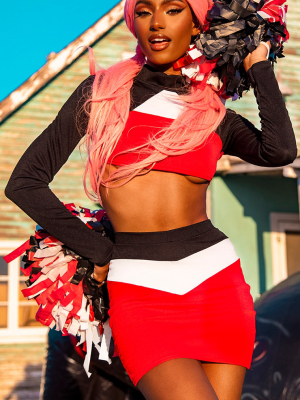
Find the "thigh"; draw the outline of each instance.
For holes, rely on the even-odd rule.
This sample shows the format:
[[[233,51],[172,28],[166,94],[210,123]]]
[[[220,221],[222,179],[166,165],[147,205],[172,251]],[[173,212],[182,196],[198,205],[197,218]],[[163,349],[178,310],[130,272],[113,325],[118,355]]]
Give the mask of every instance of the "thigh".
[[[202,367],[212,386],[217,395],[219,400],[241,400],[242,391],[246,370],[246,368],[242,366],[221,363],[217,363],[201,361]]]
[[[218,400],[213,388],[201,366],[201,362],[197,360],[182,358],[174,359],[162,363],[152,369],[141,378],[137,385],[147,400]]]

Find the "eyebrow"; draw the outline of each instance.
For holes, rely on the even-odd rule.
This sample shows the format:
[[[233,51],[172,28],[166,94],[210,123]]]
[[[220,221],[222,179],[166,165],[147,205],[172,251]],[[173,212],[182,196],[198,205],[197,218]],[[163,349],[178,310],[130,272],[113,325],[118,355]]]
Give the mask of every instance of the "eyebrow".
[[[161,5],[165,5],[166,4],[173,1],[176,1],[184,3],[184,1],[182,0],[163,0]]]
[[[137,0],[136,7],[139,4],[143,4],[150,5],[150,6],[154,4],[150,1],[152,0],[139,0],[138,2]],[[164,5],[168,3],[173,2],[175,1],[180,2],[184,4],[184,1],[182,0],[163,0],[161,4],[162,5]]]

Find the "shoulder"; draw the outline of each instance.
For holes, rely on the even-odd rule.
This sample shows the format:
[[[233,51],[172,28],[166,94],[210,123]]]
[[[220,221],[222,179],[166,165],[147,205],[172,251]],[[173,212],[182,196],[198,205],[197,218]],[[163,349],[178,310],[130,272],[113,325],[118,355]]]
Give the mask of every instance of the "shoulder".
[[[234,120],[240,117],[242,117],[233,110],[228,108],[227,107],[225,115],[223,119],[218,127],[216,131],[222,139],[222,135],[224,134],[224,132],[228,130],[233,121]]]
[[[86,101],[91,97],[92,93],[92,88],[95,77],[95,76],[91,75],[90,76],[83,80],[75,89],[64,104],[60,112],[64,113],[62,114],[76,113],[80,110],[81,110]]]
[[[86,78],[86,79],[82,81],[76,89],[75,91],[77,99],[79,100],[83,97],[86,99],[90,97],[91,96],[93,84],[95,79],[95,75],[91,75]]]
[[[227,110],[226,108],[226,113],[222,121],[216,130],[216,132],[219,136],[221,138],[223,146],[222,149],[225,153],[229,145],[236,127],[240,127],[245,123],[243,122],[244,118],[241,115],[237,113],[233,110],[228,108]]]

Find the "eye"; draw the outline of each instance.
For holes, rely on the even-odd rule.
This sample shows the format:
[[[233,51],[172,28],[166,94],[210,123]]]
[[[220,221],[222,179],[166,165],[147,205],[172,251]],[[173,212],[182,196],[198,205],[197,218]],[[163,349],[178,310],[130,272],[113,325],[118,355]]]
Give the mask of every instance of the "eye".
[[[136,11],[136,13],[137,17],[146,16],[146,15],[150,15],[150,12],[148,11]]]
[[[183,10],[184,9],[170,9],[167,13],[167,14],[174,15],[181,13]]]

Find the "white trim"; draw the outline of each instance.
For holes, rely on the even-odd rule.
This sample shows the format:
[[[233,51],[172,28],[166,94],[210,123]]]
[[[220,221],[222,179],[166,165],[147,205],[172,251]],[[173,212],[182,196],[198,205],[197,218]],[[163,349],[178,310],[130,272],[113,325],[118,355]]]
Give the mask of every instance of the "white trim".
[[[19,274],[19,258],[13,261],[8,264],[8,286],[9,284],[8,291],[8,331],[14,332],[18,330],[19,310],[18,298],[19,280],[20,275]]]
[[[5,251],[9,252],[22,245],[29,238],[22,240],[3,241],[0,241],[0,251],[4,253]]]
[[[31,343],[40,342],[44,343],[46,340],[46,335],[49,329],[41,325],[37,327],[19,327],[19,306],[25,303],[19,300],[19,282],[23,281],[27,278],[19,275],[20,263],[20,259],[18,258],[8,264],[8,276],[1,276],[1,281],[8,281],[8,297],[7,302],[1,302],[1,305],[7,306],[7,321],[8,323],[7,328],[0,328],[0,344],[13,343]],[[0,241],[0,255],[6,255],[16,248],[23,244],[26,240],[18,241]],[[27,300],[27,305],[30,305]]]
[[[134,112],[138,112],[155,116],[171,119],[176,119],[184,108],[184,102],[181,100],[179,100],[179,96],[176,92],[166,91],[168,90],[163,90],[157,94],[149,99],[133,110]]]
[[[217,244],[177,261],[161,261],[128,259],[115,259],[111,260],[107,280],[110,281],[121,282],[145,287],[180,295],[184,295],[212,276],[229,266],[239,259],[232,244],[229,239],[225,239]],[[184,273],[184,280],[182,277]]]
[[[19,328],[18,331],[13,334],[10,330],[6,329],[0,329],[0,344],[26,343],[45,343],[47,339],[47,335],[49,328],[45,327],[39,328]]]
[[[299,214],[293,213],[270,213],[271,229],[271,245],[272,261],[273,283],[274,286],[288,277],[287,265],[286,242],[286,231],[295,231],[300,232],[300,227]]]

